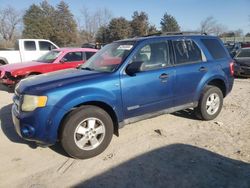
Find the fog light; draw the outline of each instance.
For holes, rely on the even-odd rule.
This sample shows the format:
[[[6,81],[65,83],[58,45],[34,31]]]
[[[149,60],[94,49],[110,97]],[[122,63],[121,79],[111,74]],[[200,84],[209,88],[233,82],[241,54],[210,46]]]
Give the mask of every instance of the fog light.
[[[35,129],[31,126],[23,126],[25,127],[21,128],[21,132],[23,136],[23,137],[27,137],[28,138],[33,137],[35,133]]]

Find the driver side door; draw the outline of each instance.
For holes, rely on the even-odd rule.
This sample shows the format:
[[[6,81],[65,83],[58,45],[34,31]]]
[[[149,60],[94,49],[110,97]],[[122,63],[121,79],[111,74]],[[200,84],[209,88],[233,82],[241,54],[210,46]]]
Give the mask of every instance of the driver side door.
[[[129,64],[140,64],[138,71],[133,75],[128,75],[125,70],[125,73],[121,73],[121,82],[123,105],[123,110],[125,115],[125,119],[150,113],[162,110],[173,106],[173,87],[175,80],[175,69],[171,61],[169,44],[167,40],[160,40],[147,43],[142,45],[131,59]]]
[[[84,52],[69,52],[65,54],[61,59],[61,60],[58,61],[54,67],[55,70],[59,70],[71,68],[74,68],[84,63],[86,58]]]

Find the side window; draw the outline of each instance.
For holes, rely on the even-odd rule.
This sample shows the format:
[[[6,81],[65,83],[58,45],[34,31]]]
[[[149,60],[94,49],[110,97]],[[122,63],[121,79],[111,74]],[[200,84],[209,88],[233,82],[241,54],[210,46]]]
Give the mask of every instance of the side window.
[[[41,51],[50,51],[48,50],[56,49],[56,47],[52,44],[48,42],[44,41],[39,41],[39,47]]]
[[[165,42],[160,42],[148,44],[141,48],[136,54],[133,58],[133,63],[141,63],[141,67],[140,70],[141,72],[146,71],[158,69],[168,66],[170,61],[169,60],[169,50],[167,41]]]
[[[71,52],[67,53],[64,57],[64,62],[69,62],[82,61],[83,60],[82,56],[82,52]]]
[[[198,46],[191,40],[175,40],[177,41],[173,41],[173,46],[175,53],[176,60],[176,64],[180,64],[193,63],[201,62],[202,61],[202,57],[201,52]]]
[[[35,41],[24,41],[24,46],[25,50],[30,51],[36,51],[36,46]]]
[[[224,47],[223,47],[217,39],[201,39],[201,41],[205,46],[208,50],[211,55],[215,60],[227,57],[227,54]]]
[[[85,52],[86,56],[86,60],[87,60],[95,54],[95,52]]]

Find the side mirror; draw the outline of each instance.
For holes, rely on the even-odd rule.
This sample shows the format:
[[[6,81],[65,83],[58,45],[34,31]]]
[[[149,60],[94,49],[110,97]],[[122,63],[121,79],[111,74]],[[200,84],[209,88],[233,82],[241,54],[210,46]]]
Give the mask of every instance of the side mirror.
[[[125,72],[130,76],[135,76],[136,74],[136,73],[140,72],[140,69],[143,63],[143,61],[136,61],[138,62],[133,62],[128,65]]]
[[[62,58],[59,62],[62,64],[66,62],[66,59],[64,58]]]

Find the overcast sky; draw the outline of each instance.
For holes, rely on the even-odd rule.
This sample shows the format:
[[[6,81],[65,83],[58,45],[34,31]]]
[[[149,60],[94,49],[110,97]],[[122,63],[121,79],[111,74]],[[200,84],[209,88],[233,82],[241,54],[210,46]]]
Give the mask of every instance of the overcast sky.
[[[114,17],[118,17],[122,16],[130,20],[131,16],[134,11],[144,11],[149,15],[150,23],[155,24],[159,28],[160,24],[160,20],[165,12],[167,12],[175,17],[183,30],[194,30],[200,27],[200,22],[209,16],[213,16],[217,21],[218,23],[222,24],[228,28],[228,30],[233,30],[242,29],[245,33],[250,32],[250,0],[122,0],[64,0],[69,5],[72,12],[76,17],[79,17],[81,7],[86,7],[91,10],[94,11],[100,8],[105,8],[109,9],[112,13]],[[17,9],[24,10],[28,8],[33,3],[37,4],[42,1],[26,0],[0,0],[0,8],[10,5]],[[54,5],[58,4],[61,0],[47,0],[50,4]]]

